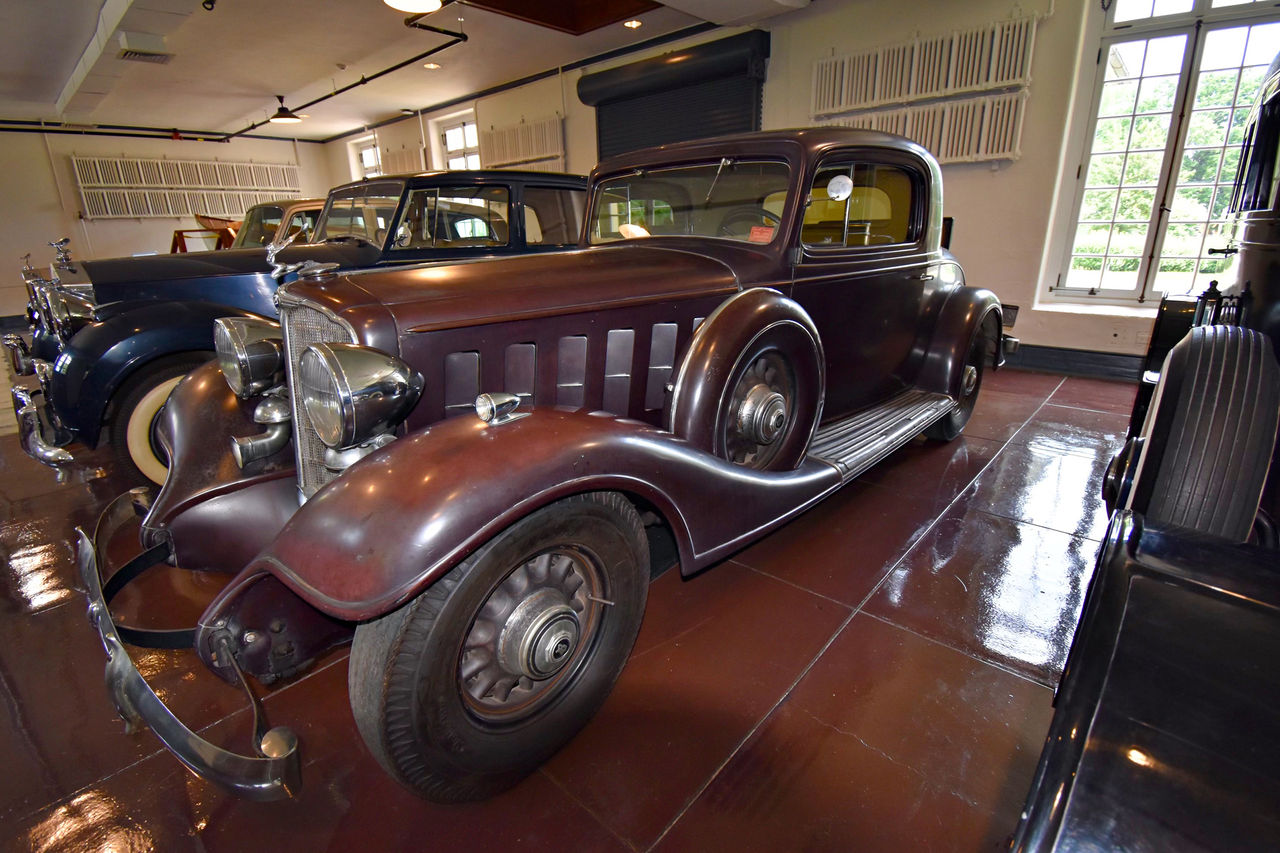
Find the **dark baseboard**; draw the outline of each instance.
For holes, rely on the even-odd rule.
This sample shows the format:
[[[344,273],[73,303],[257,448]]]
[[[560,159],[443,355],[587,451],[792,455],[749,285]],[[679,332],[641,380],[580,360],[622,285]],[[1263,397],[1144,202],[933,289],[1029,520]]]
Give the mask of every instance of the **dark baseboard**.
[[[1099,377],[1137,381],[1140,375],[1144,358],[1136,355],[1123,355],[1031,345],[1022,345],[1017,353],[1006,358],[1006,366],[1019,369],[1033,370],[1071,375]],[[27,322],[23,315],[0,316],[0,331],[27,331]]]
[[[1136,355],[1126,355],[1023,344],[1014,355],[1006,357],[1006,366],[1019,369],[1033,370],[1070,375],[1127,380],[1136,382],[1140,377],[1145,357]]]

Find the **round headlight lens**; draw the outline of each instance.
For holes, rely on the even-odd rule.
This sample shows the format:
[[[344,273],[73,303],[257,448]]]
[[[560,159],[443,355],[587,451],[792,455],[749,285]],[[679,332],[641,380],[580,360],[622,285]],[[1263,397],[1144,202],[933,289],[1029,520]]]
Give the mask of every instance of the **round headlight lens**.
[[[214,339],[219,365],[228,384],[237,396],[246,397],[266,390],[279,383],[283,366],[280,324],[252,318],[221,318],[214,321]]]
[[[336,370],[329,363],[328,353],[313,346],[308,348],[301,356],[297,380],[306,412],[320,440],[327,446],[334,448],[345,446],[344,438],[347,433],[348,420],[344,415],[344,397],[342,384]]]
[[[340,450],[359,445],[396,427],[410,412],[420,396],[423,386],[423,377],[398,358],[369,347],[336,342],[311,345],[302,355],[296,379],[306,412],[320,440],[329,447]]]

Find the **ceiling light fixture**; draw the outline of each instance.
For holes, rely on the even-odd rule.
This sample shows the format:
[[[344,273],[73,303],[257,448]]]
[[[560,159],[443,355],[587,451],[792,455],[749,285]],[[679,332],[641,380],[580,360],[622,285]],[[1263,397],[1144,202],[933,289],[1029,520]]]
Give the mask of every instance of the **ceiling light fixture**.
[[[624,22],[623,26],[632,29],[637,29],[642,26],[642,22],[636,19],[632,19]]]
[[[440,64],[433,62],[426,62],[423,67],[428,70],[434,71],[443,68]]]
[[[272,123],[298,123],[303,119],[284,106],[283,96],[277,95],[280,106],[276,113],[271,116],[268,120]]]
[[[442,0],[382,0],[386,5],[395,10],[411,14],[427,14],[437,11],[442,8]]]

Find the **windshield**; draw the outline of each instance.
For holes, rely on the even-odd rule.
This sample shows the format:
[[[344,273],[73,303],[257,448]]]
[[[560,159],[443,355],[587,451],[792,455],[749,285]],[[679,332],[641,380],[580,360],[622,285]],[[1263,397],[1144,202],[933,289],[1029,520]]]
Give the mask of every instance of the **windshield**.
[[[267,246],[272,242],[282,219],[283,211],[281,207],[276,205],[256,205],[247,211],[244,221],[230,248],[251,248]]]
[[[602,182],[594,195],[590,239],[593,244],[660,235],[712,237],[761,244],[773,241],[785,206],[790,179],[789,167],[783,162],[722,160],[702,164],[634,172]]]
[[[343,237],[360,237],[382,246],[400,200],[404,184],[397,181],[382,181],[345,188],[331,192],[318,224],[315,238],[317,242]]]

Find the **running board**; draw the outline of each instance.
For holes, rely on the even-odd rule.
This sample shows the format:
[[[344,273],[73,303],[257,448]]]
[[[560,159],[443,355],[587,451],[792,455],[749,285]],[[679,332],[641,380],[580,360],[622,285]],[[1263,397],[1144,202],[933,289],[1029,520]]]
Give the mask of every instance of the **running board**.
[[[858,412],[821,428],[815,435],[809,451],[809,457],[836,466],[845,482],[861,474],[950,411],[955,405],[955,399],[947,395],[913,389],[903,392],[883,403]]]

